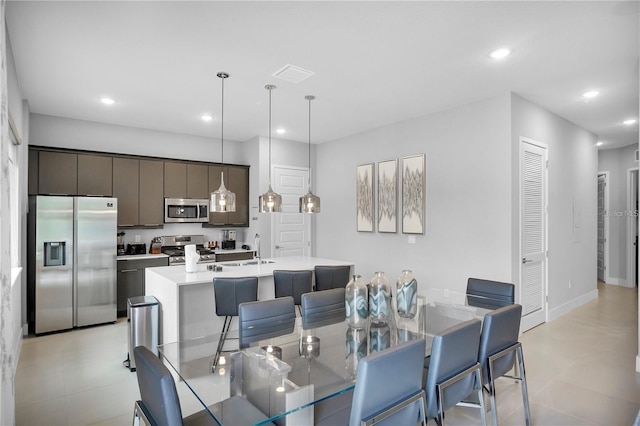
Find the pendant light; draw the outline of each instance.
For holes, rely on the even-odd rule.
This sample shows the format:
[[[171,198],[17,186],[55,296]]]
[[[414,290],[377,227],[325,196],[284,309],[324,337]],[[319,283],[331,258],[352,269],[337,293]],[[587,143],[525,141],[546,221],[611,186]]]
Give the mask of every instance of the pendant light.
[[[224,182],[224,172],[222,169],[221,174],[221,183],[219,188],[210,194],[210,212],[236,212],[236,195],[225,187]],[[221,161],[224,167],[224,80],[229,77],[229,74],[225,72],[221,72],[216,75],[221,79],[222,86],[221,95],[222,100],[221,125],[221,142],[222,152]]]
[[[308,167],[309,171],[308,184],[308,192],[303,196],[299,198],[299,213],[320,213],[320,198],[312,193],[310,180],[311,176],[311,166],[310,168],[311,160],[311,101],[316,97],[312,95],[308,95],[304,98],[309,102],[309,141],[308,150],[309,160]]]
[[[281,195],[276,193],[272,190],[271,181],[271,113],[272,109],[271,104],[271,91],[277,87],[273,85],[266,85],[265,87],[269,92],[269,184],[268,191],[259,197],[259,210],[261,213],[282,212],[282,199]]]

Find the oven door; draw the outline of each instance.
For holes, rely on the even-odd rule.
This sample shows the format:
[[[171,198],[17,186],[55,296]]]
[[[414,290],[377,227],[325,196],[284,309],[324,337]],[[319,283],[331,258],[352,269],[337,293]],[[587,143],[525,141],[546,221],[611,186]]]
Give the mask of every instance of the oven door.
[[[209,200],[205,199],[187,199],[165,198],[165,214],[164,223],[187,222],[208,222],[209,206]]]

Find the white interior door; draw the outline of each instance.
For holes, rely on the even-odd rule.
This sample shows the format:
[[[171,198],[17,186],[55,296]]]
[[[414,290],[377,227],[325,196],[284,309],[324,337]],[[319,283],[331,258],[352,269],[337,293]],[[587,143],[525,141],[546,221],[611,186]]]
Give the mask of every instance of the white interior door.
[[[638,184],[639,168],[632,168],[627,171],[628,178],[627,215],[627,278],[626,282],[628,287],[636,287],[638,284]]]
[[[272,215],[272,240],[274,244],[273,257],[307,256],[310,254],[310,215],[299,213],[299,198],[307,193],[308,175],[308,169],[282,166],[273,166],[273,173],[274,179],[273,183],[274,191],[282,195],[282,213]]]
[[[543,144],[524,138],[520,138],[520,224],[521,258],[519,300],[523,307],[522,330],[527,330],[548,320],[547,281],[547,210],[547,149]]]

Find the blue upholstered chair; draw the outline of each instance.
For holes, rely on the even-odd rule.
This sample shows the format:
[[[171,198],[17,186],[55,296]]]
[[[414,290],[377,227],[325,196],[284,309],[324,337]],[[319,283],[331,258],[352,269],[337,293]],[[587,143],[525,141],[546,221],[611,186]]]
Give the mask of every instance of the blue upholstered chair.
[[[481,369],[477,359],[481,328],[481,322],[475,318],[449,328],[434,337],[425,387],[427,398],[427,419],[435,419],[438,425],[444,425],[445,411],[449,408],[466,399],[475,391],[479,401],[478,408],[480,409],[482,424],[486,426],[486,421],[481,382]]]
[[[473,278],[468,278],[466,293],[468,297],[467,300],[469,305],[490,309],[495,309],[515,303],[515,286],[509,283]]]
[[[239,345],[241,349],[248,347],[251,343],[266,339],[284,335],[293,332],[296,318],[295,312],[294,299],[290,296],[270,300],[241,303],[238,308],[239,324]]]
[[[143,346],[134,347],[137,378],[141,399],[134,404],[134,425],[139,418],[145,425],[162,426],[173,426],[185,424],[217,424],[206,410],[202,410],[191,415],[183,420],[180,403],[173,377],[167,368],[157,356],[147,348]],[[224,402],[224,416],[223,423],[228,424],[252,424],[267,420],[267,416],[241,396],[235,396]]]
[[[312,291],[313,281],[313,272],[310,270],[274,270],[273,274],[274,280],[275,298],[290,296],[294,298],[294,304],[300,307],[302,294],[307,293]]]
[[[350,277],[350,266],[348,265],[341,266],[335,265],[329,266],[319,265],[314,267],[315,281],[315,291],[322,291],[336,288],[340,288],[344,289],[349,281]]]
[[[326,290],[306,293],[301,296],[302,318],[303,329],[315,328],[344,321],[346,317],[345,300],[345,292],[344,288],[337,288]]]
[[[421,339],[407,342],[372,354],[361,359],[358,368],[355,389],[322,401],[314,406],[315,426],[334,426],[371,424],[390,425],[415,425],[420,422],[426,426],[426,401],[421,381],[422,367],[425,354],[425,340]]]
[[[238,315],[238,307],[241,303],[257,301],[258,283],[257,277],[214,277],[213,283],[215,298],[216,316],[224,316],[224,321],[219,342],[213,362],[213,368],[217,367],[218,361],[229,331],[233,317]]]
[[[497,426],[497,413],[495,391],[495,380],[502,376],[520,380],[526,426],[531,423],[522,346],[518,340],[522,311],[522,305],[513,304],[487,313],[484,318],[477,361],[481,364],[483,387],[490,397],[493,424]],[[506,375],[513,369],[516,358],[518,363],[517,376]]]

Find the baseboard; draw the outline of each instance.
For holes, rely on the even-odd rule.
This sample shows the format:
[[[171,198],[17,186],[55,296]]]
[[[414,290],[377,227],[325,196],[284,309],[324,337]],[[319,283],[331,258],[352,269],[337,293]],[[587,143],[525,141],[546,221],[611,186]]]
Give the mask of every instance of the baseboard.
[[[549,320],[551,321],[558,318],[583,305],[589,302],[598,298],[598,290],[596,289],[565,303],[558,307],[550,310],[549,315]]]
[[[612,277],[608,277],[606,281],[604,282],[607,284],[616,285],[620,286],[627,287],[627,280],[625,279]]]

